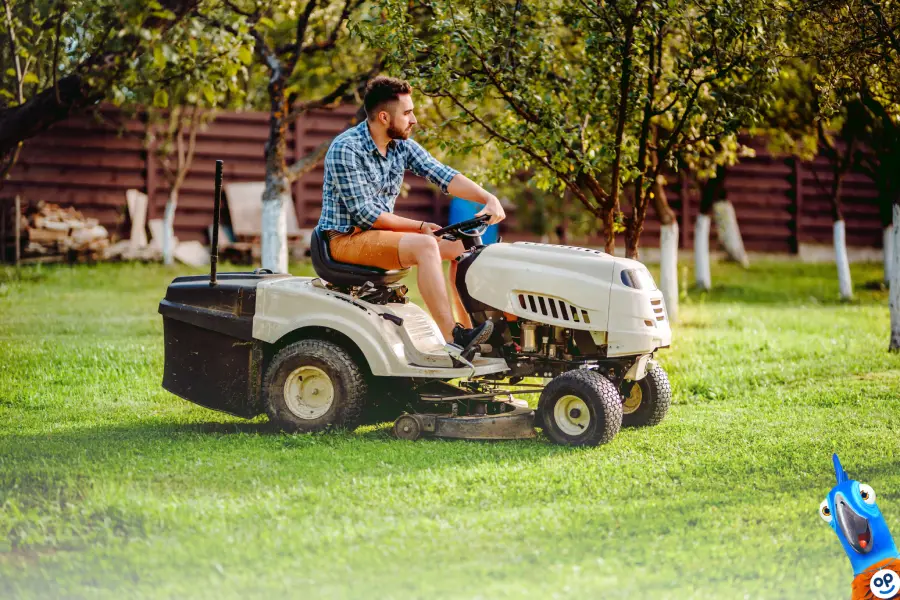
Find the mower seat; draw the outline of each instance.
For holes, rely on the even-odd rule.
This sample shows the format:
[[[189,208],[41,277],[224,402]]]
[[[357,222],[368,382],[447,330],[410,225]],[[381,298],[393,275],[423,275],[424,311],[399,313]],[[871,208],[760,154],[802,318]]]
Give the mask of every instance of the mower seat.
[[[313,229],[310,248],[313,267],[318,276],[327,282],[340,287],[357,287],[362,286],[368,282],[377,287],[395,283],[408,274],[409,269],[405,268],[397,270],[386,270],[375,267],[336,262],[331,256],[327,238],[319,233],[318,229]]]

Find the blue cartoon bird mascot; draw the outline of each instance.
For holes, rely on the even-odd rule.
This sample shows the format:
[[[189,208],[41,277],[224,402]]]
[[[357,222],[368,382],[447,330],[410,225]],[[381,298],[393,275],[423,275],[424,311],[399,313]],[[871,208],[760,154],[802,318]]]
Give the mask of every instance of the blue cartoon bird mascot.
[[[840,463],[838,456],[834,453],[833,460],[837,482],[819,508],[819,514],[834,530],[850,560],[855,576],[852,585],[852,600],[900,598],[900,555],[876,502],[874,490],[869,486],[850,479]]]

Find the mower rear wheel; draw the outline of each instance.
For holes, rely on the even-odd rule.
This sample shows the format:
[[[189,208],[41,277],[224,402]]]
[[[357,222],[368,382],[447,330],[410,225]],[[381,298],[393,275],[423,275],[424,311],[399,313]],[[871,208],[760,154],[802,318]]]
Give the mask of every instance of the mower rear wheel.
[[[641,380],[631,383],[628,388],[623,387],[622,391],[623,401],[623,427],[639,427],[654,426],[660,423],[666,415],[671,403],[671,389],[667,374],[661,367],[657,366],[648,372]]]
[[[596,371],[586,370],[577,370],[565,373],[553,379],[544,389],[541,395],[538,407],[544,432],[557,444],[575,446],[593,446],[607,443],[613,439],[622,426],[622,400],[618,390],[612,382]]]
[[[324,340],[308,339],[288,345],[276,354],[266,372],[263,384],[264,403],[270,420],[285,432],[315,432],[337,427],[344,427],[352,430],[359,424],[367,393],[366,381],[358,366],[346,350],[335,344]]]

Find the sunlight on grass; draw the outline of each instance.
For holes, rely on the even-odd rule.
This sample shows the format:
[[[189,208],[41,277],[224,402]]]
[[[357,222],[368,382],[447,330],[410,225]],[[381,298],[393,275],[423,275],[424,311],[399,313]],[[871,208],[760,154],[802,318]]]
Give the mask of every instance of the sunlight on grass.
[[[852,571],[832,532],[816,517],[817,506],[832,485],[830,454],[837,449],[849,474],[873,486],[888,523],[900,528],[900,357],[886,353],[889,322],[886,293],[864,285],[881,277],[881,265],[853,265],[857,299],[840,303],[833,266],[760,262],[746,271],[732,265],[715,265],[711,293],[686,292],[672,348],[657,355],[673,381],[674,405],[664,424],[648,430],[624,430],[610,445],[588,449],[557,448],[540,435],[535,441],[487,443],[394,440],[387,423],[329,435],[272,434],[264,418],[249,422],[188,404],[162,390],[162,322],[156,310],[168,282],[185,268],[142,265],[0,269],[0,544],[0,597],[365,597],[826,598],[847,598]],[[293,274],[311,274],[309,265],[294,265]],[[411,297],[420,301],[411,276]]]

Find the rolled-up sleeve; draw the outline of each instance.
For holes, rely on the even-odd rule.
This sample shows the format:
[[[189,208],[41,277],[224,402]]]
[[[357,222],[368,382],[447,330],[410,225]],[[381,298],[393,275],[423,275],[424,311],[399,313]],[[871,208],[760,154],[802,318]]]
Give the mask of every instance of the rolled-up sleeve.
[[[362,229],[371,229],[378,217],[385,210],[379,203],[371,185],[366,178],[366,168],[359,150],[349,145],[341,145],[331,150],[326,157],[326,168],[331,170],[335,190],[341,202],[352,219],[354,224]]]
[[[411,170],[416,174],[439,186],[443,193],[448,193],[448,187],[453,177],[460,172],[439,162],[426,150],[414,140],[406,140],[406,168]]]

